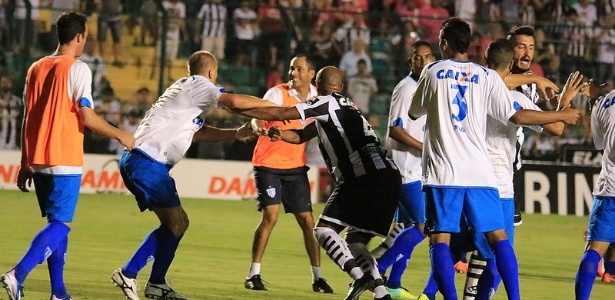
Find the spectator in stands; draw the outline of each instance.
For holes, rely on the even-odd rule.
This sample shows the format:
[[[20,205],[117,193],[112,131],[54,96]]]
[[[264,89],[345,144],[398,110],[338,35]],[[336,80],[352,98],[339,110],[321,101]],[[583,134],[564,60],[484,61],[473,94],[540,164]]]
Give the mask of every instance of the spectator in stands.
[[[96,46],[96,42],[94,39],[88,38],[85,45],[84,50],[79,59],[87,64],[90,69],[92,73],[92,94],[95,99],[99,97],[102,90],[109,86],[109,82],[106,77],[106,72],[103,58],[99,55],[95,53]]]
[[[125,116],[124,115],[118,128],[126,132],[133,134],[135,133],[140,123],[144,116],[144,111],[137,108],[132,108]],[[116,145],[115,150],[118,157],[121,157],[125,149],[122,145]],[[110,147],[114,143],[110,142]]]
[[[337,43],[333,35],[332,27],[333,23],[323,23],[319,29],[318,35],[313,38],[310,48],[310,54],[314,59],[317,65],[315,69],[320,69],[325,66],[338,64],[343,53],[343,51],[339,43]]]
[[[563,38],[567,40],[567,42],[564,46],[563,51],[562,62],[560,70],[560,77],[565,78],[571,73],[577,70],[584,74],[588,74],[590,62],[587,60],[587,56],[590,54],[589,50],[592,34],[592,29],[587,27],[586,26],[575,9],[569,9],[567,13],[567,21],[563,31],[564,33]]]
[[[278,63],[275,68],[274,68],[267,74],[266,83],[266,88],[269,89],[275,86],[283,83],[284,64],[282,62],[278,62]]]
[[[350,51],[355,41],[359,39],[363,41],[364,45],[368,46],[370,43],[370,30],[365,23],[364,15],[364,11],[357,10],[353,16],[353,18],[349,21],[336,30],[335,34],[335,38],[337,42],[341,44],[341,48],[345,51]]]
[[[418,18],[419,14],[419,10],[417,1],[411,0],[403,0],[396,3],[395,7],[394,12],[399,18],[402,22],[411,21],[413,22],[415,26],[418,26],[419,19]]]
[[[331,23],[337,22],[336,16],[338,15],[334,12],[334,8],[332,6],[332,1],[328,0],[311,0],[311,6],[308,12],[308,21],[311,25],[311,29],[310,34],[311,39],[317,38],[319,36],[321,28],[324,24],[328,24],[332,27],[336,25]]]
[[[15,9],[14,13],[15,29],[15,34],[13,36],[13,50],[15,53],[20,52],[26,43],[26,39],[29,39],[30,46],[28,50],[32,56],[34,53],[37,46],[39,15],[40,0],[31,0],[29,1],[32,6],[30,23],[28,24],[27,16],[27,12],[24,0],[15,0]]]
[[[278,60],[284,57],[287,45],[285,45],[286,37],[286,30],[281,8],[276,0],[268,0],[267,3],[261,5],[258,11],[259,21],[259,25],[261,32],[260,40],[261,42],[260,48],[266,53],[262,53],[260,61],[264,62],[266,66],[273,66],[277,65]]]
[[[477,29],[475,23],[474,23],[476,15],[477,9],[477,0],[458,0],[454,2],[454,14],[460,18],[468,23],[473,31]]]
[[[597,10],[595,5],[588,0],[580,0],[571,6],[577,13],[580,20],[585,26],[590,27],[594,25],[598,20]]]
[[[105,119],[106,121],[114,126],[118,126],[120,122],[121,116],[121,105],[119,101],[115,97],[115,93],[112,87],[109,86],[102,91],[100,99],[95,99],[95,111]]]
[[[168,19],[168,24],[166,36],[166,52],[164,55],[166,62],[165,64],[167,68],[167,81],[174,81],[171,74],[172,66],[172,62],[177,58],[179,49],[180,39],[183,32],[184,40],[188,39],[186,32],[185,22],[186,14],[186,8],[184,3],[178,0],[164,0],[162,4],[167,13]],[[162,58],[161,48],[162,46],[160,38],[157,43],[157,49],[155,58],[153,62],[151,76],[150,74],[150,79],[154,78],[156,67],[156,61]],[[160,70],[160,72],[164,72],[164,70]]]
[[[140,15],[139,20],[141,28],[140,35],[140,41],[139,45],[146,46],[155,46],[158,38],[158,27],[159,29],[158,11],[155,0],[144,0],[141,6],[140,11]],[[148,38],[149,38],[149,42],[146,42]]]
[[[594,29],[593,41],[597,44],[597,49],[595,58],[596,66],[597,67],[595,81],[601,83],[613,80],[613,67],[615,60],[615,16],[612,14],[606,14],[602,17],[600,26]]]
[[[111,33],[113,44],[113,55],[114,59],[111,65],[118,67],[122,67],[126,64],[120,60],[121,48],[121,28],[122,22],[121,18],[122,8],[122,1],[118,0],[100,0],[98,8],[98,19],[97,23],[98,27],[99,54],[104,58],[108,29]]]
[[[212,53],[219,61],[224,60],[225,56],[226,31],[227,13],[227,8],[222,2],[222,0],[210,0],[212,1],[205,2],[201,8],[197,16],[197,19],[202,20],[201,49]]]
[[[358,63],[361,59],[365,61],[367,70],[370,74],[372,71],[372,67],[371,60],[366,51],[366,45],[362,39],[356,39],[353,44],[352,50],[345,52],[340,61],[339,65],[339,69],[345,73],[345,77],[348,78],[357,74],[358,72]]]
[[[395,66],[397,61],[395,61],[398,55],[393,55],[393,46],[399,46],[401,40],[401,36],[390,24],[386,17],[383,17],[378,20],[377,27],[371,36],[370,43],[370,55],[372,62],[373,73],[375,76],[388,75],[393,72],[393,66]]]
[[[0,75],[0,149],[16,149],[20,146],[17,144],[21,126],[22,101],[20,97],[13,94],[13,84],[12,79],[7,75]]]
[[[130,111],[134,110],[138,110],[144,113],[148,111],[152,107],[153,101],[152,97],[151,92],[146,86],[140,88],[133,94],[132,98],[129,102],[122,105],[122,114],[127,115]]]
[[[566,19],[565,13],[569,9],[564,0],[551,0],[546,2],[543,6],[541,11],[539,14],[540,20],[544,22],[546,34],[553,39],[557,39],[561,37],[562,32],[562,28],[561,24],[565,24],[564,23]]]
[[[347,78],[346,94],[350,97],[352,101],[362,114],[367,115],[369,111],[371,99],[378,91],[378,86],[375,78],[371,73],[367,71],[367,65],[365,60],[360,59],[357,64],[358,73]]]
[[[255,11],[250,6],[250,2],[246,1],[242,1],[239,7],[233,11],[233,19],[235,35],[234,36],[235,55],[236,55],[235,59],[236,63],[247,66],[251,66],[254,65],[255,57],[255,43],[256,33],[258,29],[258,17]]]
[[[426,1],[420,9],[419,16],[419,25],[423,33],[424,39],[431,43],[435,44],[438,42],[439,38],[440,29],[442,22],[450,16],[449,12],[443,7],[441,0],[431,0],[430,2]]]
[[[519,0],[519,8],[518,10],[519,14],[518,21],[517,25],[525,25],[534,26],[534,25],[536,21],[536,16],[534,7],[532,3],[530,3],[530,0]]]

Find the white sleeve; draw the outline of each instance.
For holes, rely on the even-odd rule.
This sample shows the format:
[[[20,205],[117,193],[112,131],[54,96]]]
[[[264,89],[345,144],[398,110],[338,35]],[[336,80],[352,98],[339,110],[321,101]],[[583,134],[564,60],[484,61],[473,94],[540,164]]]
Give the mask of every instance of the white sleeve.
[[[191,101],[197,106],[201,107],[209,105],[212,105],[217,108],[219,96],[224,92],[224,88],[215,85],[203,77],[195,77],[191,83],[192,87],[191,94]]]
[[[276,105],[281,106],[283,105],[283,97],[282,92],[280,89],[273,87],[275,88],[270,88],[265,94],[262,99],[264,99],[271,102]]]
[[[539,111],[543,111],[537,105],[526,96],[522,93],[515,91],[511,91],[512,96],[514,100],[513,106],[515,110],[526,109]],[[543,126],[537,125],[530,126],[522,126],[531,130],[539,133],[543,131]]]
[[[77,104],[78,107],[87,107],[94,108],[92,93],[92,74],[90,69],[87,64],[80,60],[76,60],[71,67],[69,73],[69,77],[68,88],[70,99]]]
[[[198,14],[197,15],[197,19],[203,19],[203,18],[205,14],[205,12],[207,8],[207,3],[206,3],[204,4],[203,4]]]
[[[514,104],[514,100],[511,93],[507,88],[500,76],[494,71],[490,71],[488,77],[489,81],[491,82],[489,92],[489,101],[488,114],[497,120],[504,124],[508,124],[509,119],[515,114]]]
[[[388,123],[388,127],[393,127],[398,126],[403,127],[403,120],[407,118],[408,112],[406,108],[410,105],[405,105],[406,100],[409,104],[414,94],[414,90],[408,87],[408,83],[405,80],[397,84],[392,94]]]
[[[418,86],[412,98],[412,101],[410,105],[409,111],[407,112],[411,119],[416,119],[421,116],[426,114],[426,106],[435,93],[436,89],[435,83],[432,83],[431,76],[428,72],[428,66],[423,69],[423,70],[418,83]]]

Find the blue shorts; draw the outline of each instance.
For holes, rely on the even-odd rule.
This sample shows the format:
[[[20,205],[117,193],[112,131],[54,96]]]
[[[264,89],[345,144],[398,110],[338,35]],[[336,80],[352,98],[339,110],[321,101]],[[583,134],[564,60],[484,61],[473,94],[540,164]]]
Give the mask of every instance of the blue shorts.
[[[504,229],[504,224],[501,200],[500,200],[497,188],[481,187],[424,186],[424,190],[426,199],[426,228],[430,233],[443,232],[455,233],[460,231],[460,223],[462,215],[465,216],[468,225],[476,232],[488,232],[500,229]]]
[[[614,243],[615,241],[615,197],[594,197],[594,202],[590,216],[588,230],[587,241],[598,241]]]
[[[504,218],[504,228],[511,246],[515,245],[514,244],[514,232],[515,234],[514,225],[515,203],[514,198],[501,198],[502,209]]]
[[[396,223],[425,223],[425,195],[422,189],[421,181],[415,181],[401,185],[401,195],[397,210],[396,219]]]
[[[167,208],[176,207],[181,205],[174,179],[168,174],[172,166],[161,163],[153,159],[146,154],[137,149],[130,151],[125,151],[120,160],[120,171],[125,185],[135,197],[139,207],[142,212],[153,207],[160,207]]]
[[[79,195],[82,174],[56,174],[34,173],[33,178],[37,197],[42,217],[47,217],[48,221],[71,222],[75,213]]]

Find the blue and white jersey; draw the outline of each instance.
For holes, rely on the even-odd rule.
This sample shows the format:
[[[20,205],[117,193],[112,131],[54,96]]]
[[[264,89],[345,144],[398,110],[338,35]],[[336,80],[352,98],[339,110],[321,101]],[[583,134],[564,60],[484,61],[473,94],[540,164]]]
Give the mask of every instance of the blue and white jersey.
[[[399,169],[402,176],[402,183],[408,183],[421,180],[422,166],[421,168],[422,152],[397,141],[389,136],[390,128],[398,126],[402,128],[418,141],[423,142],[426,116],[422,116],[415,120],[409,119],[408,112],[412,98],[418,86],[418,82],[409,75],[400,81],[395,88],[392,94],[388,123],[388,127],[385,142],[385,146],[388,155],[395,162]]]
[[[386,156],[386,152],[371,126],[349,98],[338,93],[333,93],[329,95],[316,97],[295,106],[300,114],[302,122],[311,117],[315,120],[320,149],[329,171],[339,183],[346,181],[353,181],[358,177],[376,172],[383,169],[398,169],[392,160]]]
[[[591,119],[591,128],[595,146],[599,150],[603,150],[601,169],[599,176],[594,188],[593,194],[596,196],[606,196],[611,197],[615,196],[615,153],[612,152],[615,145],[615,90],[612,90],[605,96],[597,100],[592,108]]]
[[[410,117],[415,118],[427,114],[423,151],[423,180],[425,185],[472,187],[498,187],[493,168],[488,155],[486,139],[487,115],[491,115],[496,120],[505,124],[515,112],[512,97],[499,75],[494,71],[468,61],[457,61],[448,59],[435,62],[424,68],[409,110]]]
[[[514,198],[513,175],[513,163],[515,159],[516,152],[517,134],[520,126],[512,123],[504,124],[490,116],[488,116],[486,139],[490,159],[493,165],[497,182],[500,198]],[[514,101],[514,106],[515,110],[524,109],[541,110],[538,106],[522,93],[515,91],[510,91]],[[537,132],[542,132],[542,126],[528,126],[528,128]]]
[[[136,139],[135,147],[144,152],[152,158],[162,163],[174,165],[181,160],[192,143],[193,135],[202,127],[204,122],[203,117],[210,113],[218,104],[218,100],[224,89],[216,86],[206,78],[197,75],[182,78],[171,85],[158,99],[151,109],[147,111],[137,130],[134,135]]]

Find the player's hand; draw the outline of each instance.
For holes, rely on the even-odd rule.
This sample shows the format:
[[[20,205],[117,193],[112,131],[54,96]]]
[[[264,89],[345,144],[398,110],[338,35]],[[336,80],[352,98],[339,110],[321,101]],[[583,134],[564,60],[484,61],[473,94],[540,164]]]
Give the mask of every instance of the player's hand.
[[[581,112],[579,109],[569,108],[571,107],[567,107],[562,110],[558,112],[560,112],[562,116],[562,120],[560,120],[566,124],[573,125],[575,125],[578,121],[578,120],[581,116]]]
[[[135,139],[133,135],[129,133],[125,132],[122,132],[118,138],[118,140],[120,143],[122,145],[128,149],[126,150],[132,150],[135,146]]]
[[[273,126],[269,128],[268,133],[269,140],[274,142],[279,140],[281,139],[282,131],[277,127]]]
[[[22,166],[19,171],[17,181],[17,185],[19,189],[23,192],[28,192],[30,191],[26,188],[32,186],[33,174],[33,173],[30,167],[26,167]]]
[[[537,91],[541,99],[550,99],[554,97],[559,90],[559,89],[556,84],[549,80],[549,79],[543,77],[535,76],[538,77],[536,80]]]
[[[241,141],[246,142],[254,139],[258,136],[252,129],[252,125],[251,127],[250,122],[247,122],[244,124],[236,130],[235,139]]]
[[[559,105],[562,107],[567,106],[572,100],[582,89],[587,87],[589,83],[583,81],[584,77],[577,71],[570,74],[562,91],[559,98],[561,102]]]

